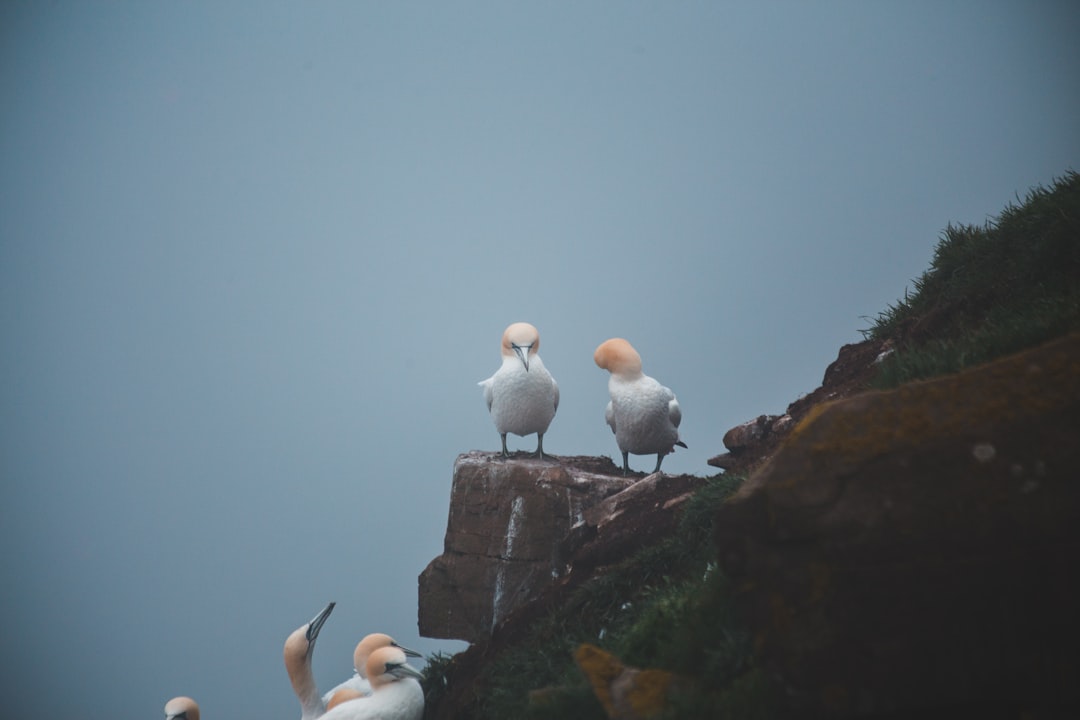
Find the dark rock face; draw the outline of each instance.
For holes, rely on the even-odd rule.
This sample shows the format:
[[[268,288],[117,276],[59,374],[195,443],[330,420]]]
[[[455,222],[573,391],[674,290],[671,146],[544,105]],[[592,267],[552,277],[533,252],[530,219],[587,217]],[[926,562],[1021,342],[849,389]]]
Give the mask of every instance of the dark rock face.
[[[709,459],[708,464],[726,471],[748,474],[774,453],[795,425],[806,416],[810,409],[824,402],[845,398],[865,391],[876,370],[878,360],[892,350],[892,344],[886,340],[868,340],[840,347],[837,359],[827,367],[820,387],[790,404],[784,415],[763,415],[732,428],[724,435],[722,441],[728,452]]]
[[[753,630],[761,661],[777,681],[793,714],[807,716],[910,716],[951,707],[957,714],[1019,712],[1080,706],[1080,685],[1074,681],[1080,662],[1080,523],[1080,336],[1074,335],[1033,350],[949,377],[861,395],[812,408],[778,450],[719,512],[716,536],[721,564],[739,585],[738,603]]]
[[[419,629],[422,636],[475,641],[488,636],[509,612],[536,598],[538,592],[568,571],[570,558],[563,555],[559,545],[575,525],[582,525],[587,509],[631,486],[637,477],[623,477],[609,459],[549,457],[543,461],[522,453],[505,460],[497,453],[472,452],[459,456],[455,464],[444,553],[430,563],[419,577]]]
[[[755,419],[739,425],[729,430],[723,437],[723,444],[729,451],[736,452],[742,451],[759,443],[771,430],[772,426],[778,418],[771,415],[762,415]]]
[[[641,479],[619,492],[586,509],[582,518],[559,544],[561,556],[572,559],[573,570],[581,571],[618,562],[639,549],[659,542],[675,530],[681,506],[703,482],[703,478],[687,475],[668,475],[653,473]]]

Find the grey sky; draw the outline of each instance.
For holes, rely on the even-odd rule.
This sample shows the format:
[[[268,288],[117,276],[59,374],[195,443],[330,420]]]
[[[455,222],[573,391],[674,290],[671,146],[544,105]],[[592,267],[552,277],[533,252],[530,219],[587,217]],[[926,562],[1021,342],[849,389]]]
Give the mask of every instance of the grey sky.
[[[9,716],[155,718],[173,694],[196,696],[207,719],[298,716],[279,653],[285,636],[331,600],[339,602],[319,641],[314,667],[321,686],[345,677],[359,636],[378,629],[426,652],[464,647],[416,637],[416,576],[442,548],[453,460],[459,452],[500,446],[476,383],[497,369],[499,336],[508,323],[524,319],[540,328],[543,360],[561,386],[562,403],[544,443],[551,454],[618,455],[604,416],[607,375],[592,364],[592,350],[610,336],[626,336],[641,352],[645,371],[676,391],[683,409],[683,449],[664,460],[665,471],[705,474],[726,429],[815,389],[828,362],[923,271],[947,222],[981,223],[1018,195],[1080,165],[1080,23],[1074,3],[980,2],[582,3],[99,2],[5,3],[0,11],[0,598]],[[535,448],[533,438],[510,438],[513,449]],[[631,457],[632,468],[650,470],[654,459]]]

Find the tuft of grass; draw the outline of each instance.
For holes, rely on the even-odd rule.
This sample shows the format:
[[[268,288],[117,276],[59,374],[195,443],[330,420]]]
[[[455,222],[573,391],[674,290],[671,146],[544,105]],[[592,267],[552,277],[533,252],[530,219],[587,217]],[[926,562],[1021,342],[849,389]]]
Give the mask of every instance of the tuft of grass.
[[[475,713],[476,718],[605,718],[604,712],[584,677],[573,662],[573,651],[585,641],[613,652],[631,666],[669,670],[689,680],[689,688],[708,688],[708,700],[717,703],[718,693],[731,692],[731,703],[765,704],[763,683],[751,684],[745,678],[752,676],[750,638],[732,612],[730,585],[716,567],[712,533],[715,511],[738,487],[742,479],[720,475],[709,479],[684,508],[676,535],[661,543],[648,547],[579,588],[567,602],[536,622],[524,641],[507,650],[486,667]],[[692,689],[678,695],[688,704],[698,695]],[[672,717],[699,717],[692,713]]]
[[[993,309],[983,323],[961,337],[953,338],[935,338],[918,345],[911,345],[889,357],[882,363],[873,383],[878,389],[895,387],[910,381],[948,374],[1032,347],[1080,328],[1080,293],[1072,293],[1063,297],[1037,298],[1026,308],[1004,306]]]
[[[937,245],[929,269],[913,282],[913,292],[878,314],[865,338],[894,340],[898,348],[882,363],[874,385],[890,388],[911,380],[949,373],[1045,342],[1080,327],[1080,174],[1071,171],[1048,188],[1037,187],[1016,204],[1011,204],[985,226],[949,225]]]
[[[445,696],[448,685],[446,677],[447,669],[453,659],[453,655],[437,652],[435,654],[428,656],[426,664],[422,671],[423,678],[421,683],[424,691],[425,701],[425,716],[428,715],[428,709],[432,709],[438,706],[441,700]]]
[[[642,600],[642,607],[634,621],[616,640],[614,650],[626,663],[640,667],[658,667],[684,676],[708,678],[715,685],[723,685],[747,670],[752,648],[749,636],[737,621],[731,603],[731,590],[728,580],[713,564],[708,564],[701,578],[693,577],[670,581],[659,587],[651,589]]]

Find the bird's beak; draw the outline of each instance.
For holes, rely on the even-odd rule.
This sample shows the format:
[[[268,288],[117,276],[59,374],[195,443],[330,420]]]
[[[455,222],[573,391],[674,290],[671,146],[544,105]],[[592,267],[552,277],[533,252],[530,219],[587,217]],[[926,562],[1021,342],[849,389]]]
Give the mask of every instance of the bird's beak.
[[[306,635],[309,645],[314,644],[322,627],[337,603],[331,602],[309,623]]]
[[[531,348],[531,345],[523,347],[513,344],[512,347],[519,359],[523,364],[527,372],[529,368],[528,357],[528,352]]]
[[[399,665],[387,666],[387,672],[399,678],[406,677],[412,677],[418,680],[423,680],[423,674],[405,662]]]
[[[405,647],[395,642],[391,644],[404,652],[406,656],[418,658],[424,657],[418,652]]]

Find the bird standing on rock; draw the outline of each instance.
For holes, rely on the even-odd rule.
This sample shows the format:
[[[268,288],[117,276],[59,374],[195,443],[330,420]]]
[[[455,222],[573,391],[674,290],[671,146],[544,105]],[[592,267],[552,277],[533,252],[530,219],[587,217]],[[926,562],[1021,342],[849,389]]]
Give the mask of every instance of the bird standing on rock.
[[[477,383],[482,387],[484,398],[502,442],[502,456],[508,457],[506,438],[508,433],[524,436],[534,433],[538,435],[537,456],[543,458],[543,437],[556,413],[559,401],[559,391],[557,383],[545,367],[538,353],[540,341],[537,329],[529,323],[517,322],[507,327],[503,334],[501,345],[502,364],[492,377]]]
[[[605,418],[616,437],[617,445],[622,453],[624,474],[629,471],[628,456],[631,452],[636,455],[657,454],[657,463],[653,472],[659,472],[663,457],[673,451],[675,446],[687,447],[679,438],[678,427],[681,421],[681,411],[675,395],[671,390],[643,373],[640,355],[625,338],[613,338],[602,343],[594,352],[594,361],[601,368],[610,371],[609,390],[611,399],[606,408]]]

